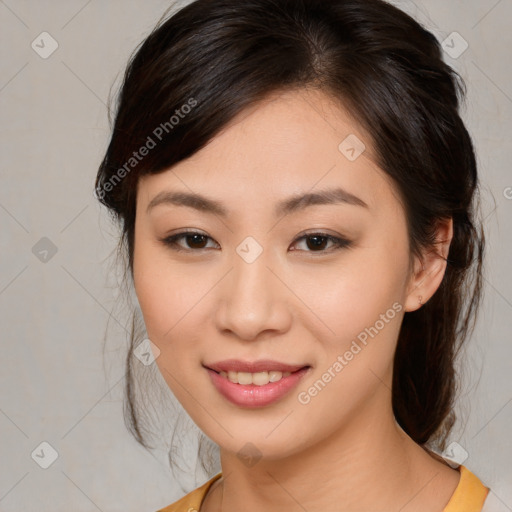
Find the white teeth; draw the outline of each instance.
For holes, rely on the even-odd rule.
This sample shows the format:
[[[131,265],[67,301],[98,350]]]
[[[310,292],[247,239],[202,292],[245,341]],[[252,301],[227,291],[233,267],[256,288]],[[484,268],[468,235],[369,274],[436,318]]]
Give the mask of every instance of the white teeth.
[[[268,371],[253,373],[229,371],[230,372],[221,371],[220,375],[234,383],[237,383],[243,385],[248,385],[252,384],[260,386],[266,385],[270,382],[276,382],[285,377],[289,376],[292,372]]]

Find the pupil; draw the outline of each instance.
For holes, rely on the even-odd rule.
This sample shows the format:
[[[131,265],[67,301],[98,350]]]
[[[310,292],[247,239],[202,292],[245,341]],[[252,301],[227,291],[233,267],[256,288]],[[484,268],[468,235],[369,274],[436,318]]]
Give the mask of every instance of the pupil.
[[[204,235],[196,234],[192,235],[189,235],[187,238],[189,243],[190,239],[195,240],[197,243],[197,239],[203,239],[202,241],[204,242]],[[195,247],[194,244],[193,240],[191,244],[190,242],[189,245],[191,245]],[[199,245],[201,245],[201,241],[199,241]],[[200,248],[202,248],[201,246]]]
[[[311,236],[309,237],[308,238],[308,248],[321,248],[325,243],[326,237],[320,236]],[[314,240],[317,242],[314,242],[311,246],[309,243],[310,240]]]

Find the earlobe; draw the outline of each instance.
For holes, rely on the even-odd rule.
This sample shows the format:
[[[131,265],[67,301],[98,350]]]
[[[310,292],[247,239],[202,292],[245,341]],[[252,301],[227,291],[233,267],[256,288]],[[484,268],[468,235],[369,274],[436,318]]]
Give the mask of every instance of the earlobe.
[[[426,249],[422,254],[421,259],[415,257],[414,272],[410,279],[404,308],[406,312],[414,311],[420,308],[435,294],[443,279],[446,269],[449,250],[453,234],[453,221],[451,217],[447,219],[440,219],[437,224],[436,233],[436,240],[434,248]]]

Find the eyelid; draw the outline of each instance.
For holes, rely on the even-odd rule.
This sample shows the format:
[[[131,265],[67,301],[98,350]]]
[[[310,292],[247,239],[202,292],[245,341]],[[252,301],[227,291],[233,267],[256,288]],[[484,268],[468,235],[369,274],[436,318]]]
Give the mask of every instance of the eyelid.
[[[313,254],[318,253],[319,255],[324,254],[329,254],[339,249],[350,248],[353,242],[343,236],[337,236],[321,230],[309,230],[298,235],[294,240],[292,245],[294,245],[306,238],[316,236],[326,239],[334,244],[330,249],[315,251],[298,251]],[[170,236],[161,238],[160,241],[173,250],[180,252],[181,251],[192,253],[199,253],[207,249],[204,248],[197,249],[187,248],[183,248],[176,241],[186,237],[186,235],[193,235],[195,234],[203,236],[210,240],[212,240],[218,244],[214,239],[205,233],[194,229],[185,229]],[[291,250],[296,251],[296,249]]]
[[[297,236],[293,243],[294,245],[299,242],[309,237],[318,236],[332,242],[333,245],[330,249],[317,251],[300,251],[311,255],[314,257],[315,254],[322,255],[327,255],[342,249],[346,249],[351,247],[353,242],[347,238],[341,235],[334,235],[322,230],[309,230],[302,233]]]
[[[200,235],[205,237],[210,240],[214,240],[205,233],[194,229],[185,229],[177,233],[161,238],[160,240],[163,244],[167,246],[173,250],[181,252],[198,253],[206,249],[196,249],[184,248],[180,246],[177,242],[178,239],[184,238],[188,235]]]

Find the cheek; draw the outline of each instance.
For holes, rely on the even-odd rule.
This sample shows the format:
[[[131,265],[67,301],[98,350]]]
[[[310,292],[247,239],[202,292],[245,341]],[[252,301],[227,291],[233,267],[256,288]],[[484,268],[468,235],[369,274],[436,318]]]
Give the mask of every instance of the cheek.
[[[171,272],[169,267],[159,267],[153,263],[149,266],[142,256],[138,261],[137,273],[134,259],[134,282],[148,337],[159,348],[159,354],[155,361],[163,378],[179,402],[190,408],[190,397],[184,390],[183,386],[190,387],[190,376],[196,373],[197,360],[190,356],[195,352],[199,343],[200,333],[197,328],[192,328],[192,324],[198,326],[193,320],[193,316],[197,311],[194,306],[204,294],[201,290],[201,285],[194,287],[191,278],[184,276],[178,272]]]
[[[194,287],[189,278],[186,282],[180,282],[184,279],[173,275],[166,279],[164,275],[160,274],[156,277],[147,272],[143,279],[139,279],[136,289],[148,336],[159,348],[163,353],[172,345],[175,350],[179,344],[179,340],[183,339],[183,330],[194,313],[194,309],[198,304],[205,291],[201,292],[201,285]],[[184,293],[184,290],[192,290]],[[190,338],[190,332],[186,335]]]
[[[382,267],[368,266],[369,261],[361,260],[360,264],[366,271],[346,274],[337,286],[332,285],[324,297],[323,319],[335,333],[321,338],[323,346],[316,351],[318,358],[314,374],[297,390],[298,410],[308,418],[317,418],[313,428],[324,431],[325,435],[350,418],[355,417],[364,404],[376,397],[388,397],[391,389],[392,366],[396,344],[403,315],[403,307],[400,301],[400,287],[388,261],[381,260]]]
[[[406,240],[396,237],[388,241],[378,240],[365,242],[364,248],[360,248],[344,260],[346,264],[335,273],[331,272],[322,275],[317,289],[324,292],[315,294],[315,308],[330,331],[323,330],[324,335],[317,338],[323,341],[323,347],[315,374],[303,389],[305,402],[309,399],[325,412],[325,417],[346,414],[369,396],[384,382],[389,383],[396,344],[403,316],[403,295],[408,259]],[[330,409],[330,404],[342,399],[343,403],[335,412]],[[321,391],[315,396],[316,389],[307,390],[310,385]]]
[[[354,252],[350,257],[345,258],[339,268],[327,270],[316,275],[315,283],[305,281],[303,293],[308,289],[308,305],[312,304],[311,309],[318,314],[335,338],[341,338],[346,341],[353,339],[378,322],[382,315],[393,318],[398,308],[395,304],[401,304],[403,300],[407,255],[405,250],[392,252],[376,245],[368,244],[365,248]]]
[[[134,249],[134,286],[143,315],[149,337],[162,349],[172,337],[180,322],[199,300],[204,291],[205,283],[201,284],[195,276],[168,258],[165,250],[158,246],[158,242],[142,237]]]
[[[208,374],[198,374],[202,344],[205,338],[206,321],[212,316],[208,314],[208,293],[220,279],[214,273],[199,269],[195,266],[177,263],[167,256],[166,252],[150,243],[145,244],[141,243],[134,255],[134,283],[148,337],[158,348],[160,352],[156,360],[157,366],[172,392],[181,403],[190,408],[190,395],[184,390],[198,386],[198,378],[203,389],[209,383],[204,381]]]
[[[169,298],[166,296],[172,288],[163,286],[166,281],[165,272],[161,270],[162,266],[156,265],[152,256],[151,251],[143,241],[139,241],[136,245],[134,252],[133,271],[133,277],[134,285],[138,301],[143,315],[149,338],[156,343],[160,336],[156,334],[159,334],[163,327],[162,324],[165,317],[163,309]],[[161,343],[157,343],[159,347]]]

